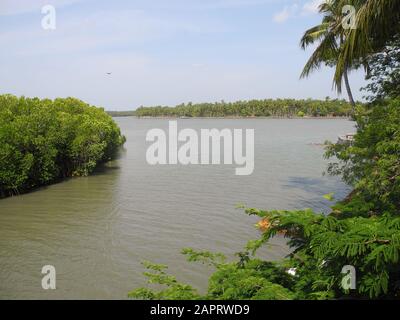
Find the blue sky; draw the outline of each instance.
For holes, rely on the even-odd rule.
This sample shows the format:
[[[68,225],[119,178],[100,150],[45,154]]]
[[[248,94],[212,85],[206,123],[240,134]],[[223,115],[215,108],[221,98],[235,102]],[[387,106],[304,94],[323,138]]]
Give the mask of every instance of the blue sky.
[[[184,102],[210,102],[222,100],[229,101],[266,98],[323,98],[336,95],[332,88],[333,70],[324,68],[312,75],[309,79],[299,80],[299,74],[310,53],[299,48],[299,40],[304,30],[316,24],[320,18],[315,10],[318,0],[117,0],[0,0],[0,93],[51,98],[73,96],[110,110],[130,110],[142,105],[174,105]],[[42,15],[41,8],[48,3],[56,8],[56,30],[44,30],[41,26]],[[361,98],[360,87],[365,85],[361,71],[350,75],[355,98]]]

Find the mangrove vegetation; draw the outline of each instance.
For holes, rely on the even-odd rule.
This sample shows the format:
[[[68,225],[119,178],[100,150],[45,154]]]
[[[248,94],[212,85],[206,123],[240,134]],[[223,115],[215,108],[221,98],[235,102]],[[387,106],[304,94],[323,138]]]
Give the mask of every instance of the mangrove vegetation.
[[[40,186],[46,185],[67,177],[89,175],[98,165],[114,158],[125,140],[114,120],[101,109],[89,105],[79,100],[73,98],[49,100],[45,99],[18,97],[10,95],[0,95],[0,197],[16,195]]]

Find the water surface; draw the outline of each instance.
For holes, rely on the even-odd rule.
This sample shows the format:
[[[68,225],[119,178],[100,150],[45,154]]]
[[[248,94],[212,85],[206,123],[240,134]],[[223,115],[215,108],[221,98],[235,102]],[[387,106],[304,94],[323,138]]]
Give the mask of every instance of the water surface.
[[[318,145],[326,140],[336,140],[338,135],[354,131],[354,123],[347,120],[322,120],[300,119],[292,120],[252,119],[235,120],[221,119],[183,119],[178,121],[179,129],[234,128],[255,129],[255,170],[251,176],[235,176],[234,166],[148,166],[145,156],[148,145],[145,140],[147,130],[154,128],[168,129],[168,120],[137,118],[115,118],[128,140],[119,160],[110,163],[94,175],[86,178],[75,178],[17,197],[0,200],[0,299],[64,298],[117,299],[126,298],[127,292],[145,283],[141,261],[146,260],[169,265],[171,273],[177,274],[179,280],[188,282],[203,291],[207,286],[207,278],[212,270],[200,265],[187,263],[179,251],[185,247],[223,252],[231,256],[241,250],[249,239],[257,238],[259,234],[254,225],[256,218],[247,216],[235,208],[236,204],[243,203],[250,207],[274,209],[294,209],[311,208],[327,212],[330,203],[322,198],[324,194],[335,192],[338,198],[345,196],[349,188],[337,179],[322,175],[327,163],[323,158],[323,148]],[[57,267],[57,290],[44,291],[41,287],[41,267],[48,264]],[[267,259],[276,260],[288,253],[283,239],[277,239],[259,253]]]

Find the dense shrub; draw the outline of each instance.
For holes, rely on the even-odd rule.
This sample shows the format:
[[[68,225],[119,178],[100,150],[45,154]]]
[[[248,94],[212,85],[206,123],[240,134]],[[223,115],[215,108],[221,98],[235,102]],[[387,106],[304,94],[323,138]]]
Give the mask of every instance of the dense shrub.
[[[351,145],[331,144],[326,155],[338,158],[340,162],[330,164],[328,170],[331,174],[337,174],[342,176],[346,182],[354,186],[354,190],[345,205],[340,205],[335,209],[345,211],[354,216],[360,215],[365,216],[381,215],[387,213],[396,215],[400,214],[400,99],[377,104],[370,113],[359,115],[357,121],[359,129],[354,141]]]
[[[19,98],[11,95],[0,95],[0,197],[17,194],[39,186],[48,184],[62,178],[73,176],[82,176],[90,174],[98,164],[113,158],[124,141],[119,129],[113,120],[102,109],[91,106],[79,100],[73,98],[49,100],[32,99],[23,97]]]

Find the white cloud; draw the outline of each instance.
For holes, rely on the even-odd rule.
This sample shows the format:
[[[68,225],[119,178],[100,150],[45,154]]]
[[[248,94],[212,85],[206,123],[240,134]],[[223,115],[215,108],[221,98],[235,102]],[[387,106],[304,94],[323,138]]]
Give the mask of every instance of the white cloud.
[[[46,5],[50,4],[56,7],[61,7],[73,4],[83,0],[50,0],[52,1],[46,0],[0,0],[0,16],[5,15],[16,15],[25,13],[30,12],[41,12],[41,8]]]
[[[178,19],[173,19],[150,14],[142,10],[117,10],[113,11],[99,11],[88,14],[78,14],[61,17],[57,19],[57,29],[51,32],[41,29],[40,20],[21,26],[13,27],[0,33],[0,43],[8,44],[0,53],[0,57],[11,58],[17,56],[59,55],[74,54],[83,54],[89,51],[103,50],[107,49],[112,50],[119,47],[140,45],[154,43],[162,43],[181,35],[199,35],[225,33],[231,29],[223,23],[216,20],[189,19],[185,17]]]
[[[244,7],[262,5],[266,4],[271,2],[271,0],[214,0],[210,3],[206,3],[202,0],[202,5],[204,5],[209,8],[222,9],[229,8]]]
[[[302,14],[317,14],[319,10],[318,11],[319,7],[325,0],[312,0],[306,3],[305,3],[302,9]]]
[[[300,16],[304,16],[312,14],[318,14],[319,10],[319,6],[326,0],[311,0],[307,2],[302,6],[300,6],[296,3],[295,3],[291,5],[287,5],[279,12],[274,15],[273,20],[277,23],[282,23],[287,21],[288,19],[293,18]]]
[[[282,23],[286,21],[290,18],[296,15],[296,13],[298,10],[298,5],[296,4],[292,4],[294,5],[286,6],[284,7],[282,11],[279,12],[274,15],[273,20],[278,23]]]

